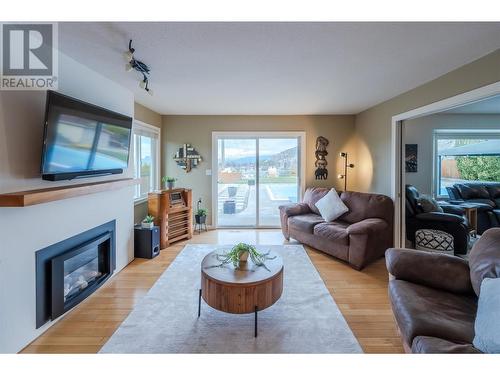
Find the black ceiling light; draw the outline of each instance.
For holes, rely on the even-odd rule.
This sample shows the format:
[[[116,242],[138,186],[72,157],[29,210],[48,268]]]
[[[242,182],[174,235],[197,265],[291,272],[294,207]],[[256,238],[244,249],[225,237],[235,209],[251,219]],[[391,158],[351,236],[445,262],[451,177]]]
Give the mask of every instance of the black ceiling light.
[[[144,63],[134,58],[134,54],[135,50],[132,46],[132,40],[129,41],[128,51],[126,51],[124,55],[127,61],[128,61],[125,67],[126,71],[131,71],[132,69],[142,74],[143,78],[138,85],[151,95],[153,95],[153,91],[149,87],[149,79],[148,77],[150,73],[150,68]]]

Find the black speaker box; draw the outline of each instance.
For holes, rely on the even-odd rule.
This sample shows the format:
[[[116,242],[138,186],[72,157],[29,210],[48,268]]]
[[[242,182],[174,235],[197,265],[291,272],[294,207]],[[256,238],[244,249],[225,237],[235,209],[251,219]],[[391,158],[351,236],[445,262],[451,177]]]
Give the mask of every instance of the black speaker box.
[[[159,254],[160,250],[160,234],[159,227],[155,225],[152,229],[147,228],[143,228],[139,225],[134,227],[134,256],[138,258],[142,258],[151,259],[155,257]]]

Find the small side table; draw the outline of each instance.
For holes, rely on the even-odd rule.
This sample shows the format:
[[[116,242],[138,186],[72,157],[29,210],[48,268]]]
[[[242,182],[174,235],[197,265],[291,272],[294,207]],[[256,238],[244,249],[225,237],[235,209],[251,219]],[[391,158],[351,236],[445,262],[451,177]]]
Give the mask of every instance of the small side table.
[[[257,337],[257,324],[258,312],[271,306],[281,297],[283,289],[283,260],[279,255],[272,253],[273,259],[269,259],[266,263],[267,268],[255,266],[250,259],[236,268],[231,263],[219,268],[220,263],[217,257],[218,251],[216,250],[205,256],[201,264],[201,286],[198,299],[198,317],[200,317],[202,299],[210,306],[215,309],[226,313],[241,314],[254,313],[254,336]]]
[[[477,235],[477,206],[473,204],[472,204],[463,203],[459,206],[465,210],[465,215],[468,219],[470,228],[470,232],[469,232],[471,236],[476,237]]]

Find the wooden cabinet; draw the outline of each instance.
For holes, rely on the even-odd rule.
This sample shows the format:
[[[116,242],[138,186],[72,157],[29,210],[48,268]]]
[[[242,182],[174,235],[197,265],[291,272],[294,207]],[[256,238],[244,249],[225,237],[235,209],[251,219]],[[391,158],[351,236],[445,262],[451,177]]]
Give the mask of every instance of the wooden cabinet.
[[[167,247],[172,243],[184,239],[191,239],[193,232],[192,192],[192,189],[177,188],[179,189],[165,190],[154,192],[148,194],[148,214],[154,216],[154,224],[160,227],[160,246],[162,249]]]

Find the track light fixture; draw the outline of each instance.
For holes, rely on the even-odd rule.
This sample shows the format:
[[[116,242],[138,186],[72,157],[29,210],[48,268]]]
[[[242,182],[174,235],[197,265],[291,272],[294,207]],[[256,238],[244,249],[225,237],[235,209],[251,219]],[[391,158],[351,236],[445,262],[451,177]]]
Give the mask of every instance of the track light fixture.
[[[129,41],[128,50],[123,54],[127,62],[124,69],[128,72],[132,70],[132,69],[142,74],[143,78],[138,85],[151,95],[153,95],[153,91],[149,87],[149,80],[150,68],[144,63],[134,58],[134,54],[135,50],[132,46],[132,40]]]

